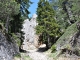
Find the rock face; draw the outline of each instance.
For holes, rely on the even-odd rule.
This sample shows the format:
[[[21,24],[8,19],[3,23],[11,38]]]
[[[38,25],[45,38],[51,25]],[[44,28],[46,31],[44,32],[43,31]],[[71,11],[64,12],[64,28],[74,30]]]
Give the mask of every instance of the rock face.
[[[68,54],[70,58],[70,56],[74,57],[77,56],[75,57],[80,57],[80,22],[76,23],[77,25],[77,27],[78,31],[77,31],[73,34],[70,36],[69,35],[67,39],[66,40],[67,35],[66,38],[64,35],[64,38],[61,43],[60,41],[57,45],[57,46],[56,50],[59,51],[61,50],[63,55],[65,52],[66,57]],[[77,59],[76,58],[76,60],[77,60]]]
[[[19,53],[18,47],[14,41],[13,38],[11,42],[10,39],[8,35],[4,35],[1,31],[0,33],[0,60],[12,60],[14,55],[18,53]]]
[[[32,20],[26,19],[23,24],[23,29],[21,30],[25,33],[24,36],[25,37],[22,47],[22,49],[26,50],[31,48],[35,48],[34,45],[34,41],[36,46],[37,44],[37,42],[36,42],[38,39],[37,40],[38,36],[34,33],[36,33],[35,28],[37,24],[36,19],[37,15],[35,14],[34,14],[31,19]],[[35,42],[35,40],[36,40],[36,41]]]

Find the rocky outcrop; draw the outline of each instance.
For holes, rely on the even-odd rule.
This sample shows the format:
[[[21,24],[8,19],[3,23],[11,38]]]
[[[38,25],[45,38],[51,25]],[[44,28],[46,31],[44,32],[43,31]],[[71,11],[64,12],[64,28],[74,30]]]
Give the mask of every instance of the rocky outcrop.
[[[21,30],[25,33],[24,36],[24,41],[22,47],[23,50],[32,49],[34,49],[36,44],[37,46],[38,44],[38,36],[36,34],[35,28],[37,24],[36,19],[37,16],[38,15],[34,14],[31,19],[32,20],[26,19],[23,24],[23,29]]]
[[[19,52],[18,46],[16,45],[15,41],[12,37],[7,34],[4,35],[1,31],[0,34],[0,60],[13,60],[14,55],[18,54]]]
[[[56,49],[57,51],[61,51],[59,55],[62,54],[68,57],[72,57],[70,58],[74,57],[79,58],[80,56],[80,22],[76,22],[76,23],[72,25],[72,26],[67,29],[66,33],[63,34],[61,38],[59,38],[56,44]],[[77,27],[76,25],[77,23]]]
[[[80,22],[78,22],[77,25],[78,32],[74,34],[70,42],[71,45],[73,49],[72,50],[76,55],[80,56]]]

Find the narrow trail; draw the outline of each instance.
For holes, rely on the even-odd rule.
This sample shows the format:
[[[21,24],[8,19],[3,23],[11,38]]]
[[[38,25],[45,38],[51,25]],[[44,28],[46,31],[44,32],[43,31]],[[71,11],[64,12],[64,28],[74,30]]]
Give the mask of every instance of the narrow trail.
[[[38,52],[37,50],[29,50],[29,56],[34,60],[49,60],[47,56],[42,52]]]
[[[29,57],[33,59],[31,60],[52,60],[50,59],[49,59],[47,55],[45,54],[43,50],[46,48],[43,49],[42,47],[40,50],[36,49],[32,50],[27,50],[29,51],[28,55],[31,56]]]

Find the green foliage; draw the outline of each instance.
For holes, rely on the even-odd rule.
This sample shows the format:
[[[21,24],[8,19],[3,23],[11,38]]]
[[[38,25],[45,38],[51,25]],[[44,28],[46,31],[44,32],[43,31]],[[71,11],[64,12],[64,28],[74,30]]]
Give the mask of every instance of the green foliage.
[[[79,0],[57,0],[55,3],[54,0],[51,0],[52,2],[50,2],[53,7],[57,6],[57,9],[55,11],[56,12],[56,19],[57,19],[57,22],[59,24],[60,27],[60,30],[64,32],[64,34],[56,41],[55,46],[57,46],[58,49],[58,45],[60,47],[60,49],[65,49],[65,48],[67,49],[70,50],[73,47],[71,46],[70,42],[75,33],[78,31],[76,27],[76,23],[77,23],[77,21],[79,21],[80,20],[80,13],[79,12],[80,12],[80,8],[79,8],[80,1]],[[58,54],[56,54],[58,51],[54,52],[55,51],[55,48],[54,45],[51,47],[52,52],[54,52],[54,53],[52,53],[52,57],[55,57],[55,54],[57,56]],[[77,49],[77,47],[73,49],[76,49],[76,51],[79,53],[79,49]],[[57,2],[58,4],[56,4]],[[67,43],[66,42],[67,42]],[[60,50],[59,50],[60,51]],[[77,50],[78,50],[78,51]]]
[[[43,41],[48,42],[48,39],[51,40],[50,38],[54,38],[61,36],[60,35],[59,26],[56,21],[54,17],[55,17],[55,13],[53,9],[50,5],[48,1],[42,0],[40,0],[38,4],[37,12],[38,18],[37,16],[38,25],[36,29],[38,30],[36,31],[37,33],[38,34],[43,36]],[[52,39],[53,41],[55,39]],[[50,43],[50,42],[49,41],[49,43]]]
[[[15,15],[13,16],[13,20],[11,21],[10,22],[10,29],[11,33],[18,33],[16,32],[21,33],[22,25],[24,20],[21,18],[20,14]]]
[[[20,13],[19,12],[20,5],[18,4],[16,4],[18,3],[14,1],[16,0],[0,0],[0,19],[4,21],[5,20],[8,18],[6,17],[16,14]]]
[[[76,23],[79,21],[76,22],[67,28],[64,34],[56,41],[55,45],[52,46],[51,49],[53,53],[51,53],[51,57],[56,58],[58,58],[56,57],[62,53],[61,49],[57,51],[54,51],[56,46],[58,47],[59,44],[60,46],[60,48],[65,49],[65,48],[69,50],[72,48],[71,44],[70,43],[71,39],[78,30],[76,26]],[[77,50],[76,51],[78,50],[77,47],[75,47],[73,48]],[[69,43],[66,43],[67,42]],[[78,52],[79,54],[79,51]]]
[[[10,29],[9,31],[10,26],[11,25],[9,25],[11,20],[13,20],[12,16],[18,14],[19,13],[20,5],[18,4],[17,3],[15,0],[0,0],[0,19],[2,23],[3,21],[6,33],[10,33]]]
[[[19,1],[13,0],[0,0],[0,22],[5,24],[2,26],[5,27],[5,31],[8,33],[24,33],[21,31],[23,22],[24,21],[23,16],[22,18],[19,10],[20,10],[20,3],[17,2]],[[26,3],[28,5],[29,5],[31,4],[27,3],[31,1],[27,0],[23,2]],[[26,6],[28,7],[30,6]]]
[[[21,54],[17,54],[13,57],[21,58]]]
[[[28,9],[30,6],[30,4],[34,3],[29,0],[14,0],[17,2],[20,4],[20,3],[25,2],[25,4],[28,6],[26,8]]]
[[[72,36],[76,33],[74,32],[77,32],[78,31],[76,25],[77,22],[75,22],[75,23],[71,25],[71,26],[67,28],[64,34],[60,37],[56,43],[57,44],[62,43],[64,39],[67,40],[68,38],[68,41],[71,37]]]
[[[76,25],[77,22],[75,22],[75,23],[71,25],[71,26],[67,28],[65,32],[56,42],[51,48],[52,52],[51,55],[54,59],[55,58],[61,53],[61,50],[55,51],[57,50],[55,50],[57,46],[61,44],[63,46],[59,47],[64,49],[65,48],[70,50],[71,48],[70,44],[68,43],[69,44],[65,44],[66,42],[70,42],[72,36],[78,31]],[[64,42],[64,40],[65,40],[65,41]]]
[[[33,60],[28,56],[23,57],[26,59],[24,60]]]
[[[35,33],[40,34],[42,34],[44,26],[43,28],[43,26],[39,26],[39,24],[36,28],[37,32]]]
[[[20,47],[21,44],[21,40],[20,39],[16,34],[12,33],[12,36],[16,42],[19,47]]]
[[[16,0],[16,3],[17,1],[20,5],[20,13],[22,17],[23,17],[25,18],[23,19],[28,18],[28,14],[30,14],[29,10],[27,9],[31,6],[29,5],[33,3],[29,0]]]
[[[55,52],[56,50],[56,46],[54,44],[51,48],[52,52]]]
[[[57,56],[62,52],[60,51],[56,51],[52,53],[48,56],[54,59],[54,60],[58,60],[56,59],[60,56]]]
[[[74,22],[76,22],[77,19],[76,20],[74,16],[75,16],[74,13],[72,9],[73,9],[73,7],[74,6],[73,3],[77,4],[74,1],[76,1],[76,0],[73,1],[73,0],[58,0],[55,3],[54,0],[52,0],[52,2],[50,2],[51,4],[54,8],[55,9],[55,7],[57,7],[57,9],[55,11],[56,12],[56,18],[59,25],[60,25],[60,28],[62,28],[60,29],[62,32],[65,32],[65,29],[67,29],[67,27],[74,23]],[[78,10],[77,8],[76,10]],[[76,7],[78,7],[76,6]],[[77,0],[78,1],[78,0]],[[54,2],[54,3],[53,2]],[[78,5],[79,6],[79,5]]]
[[[20,32],[21,28],[22,28],[23,19],[22,19],[25,16],[21,17],[20,9],[22,9],[20,8],[21,5],[20,5],[23,2],[27,5],[27,7],[24,6],[27,9],[29,8],[30,3],[32,3],[29,0],[25,0],[20,2],[20,0],[0,0],[0,20],[1,20],[1,22],[4,22],[4,25],[7,31],[8,30],[8,32],[15,32],[14,29],[17,30],[16,32]],[[28,14],[26,14],[28,16]],[[9,24],[11,24],[9,25]],[[10,25],[12,25],[10,26]],[[20,3],[19,2],[20,2]],[[27,12],[28,13],[28,12]],[[26,17],[27,18],[27,17]],[[16,26],[15,26],[16,25]],[[11,30],[11,31],[10,31]]]
[[[79,14],[80,10],[80,7],[79,9],[80,6],[79,7],[80,2],[79,0],[69,0],[69,3],[70,1],[72,5],[71,10],[73,13],[74,18],[75,16],[75,20],[79,20],[80,22],[80,12]]]
[[[1,22],[0,26],[2,30],[3,28],[3,31],[0,30],[2,32],[5,34],[7,40],[11,42],[13,42],[15,39],[17,46],[18,44],[19,49],[20,47],[23,42],[24,37],[23,36],[24,33],[21,31],[22,27],[22,26],[24,19],[23,19],[25,16],[21,16],[20,10],[21,8],[21,4],[23,2],[20,2],[20,3],[18,2],[22,0],[0,0],[0,24]],[[26,11],[26,16],[28,16],[29,11],[28,10],[30,3],[31,3],[30,0],[24,0],[24,2],[27,7],[27,9],[25,6],[27,13]],[[20,35],[21,36],[18,35],[19,33]],[[3,27],[2,25],[3,23]],[[24,4],[23,3],[23,5],[24,5]],[[28,17],[26,17],[26,18],[27,18]]]

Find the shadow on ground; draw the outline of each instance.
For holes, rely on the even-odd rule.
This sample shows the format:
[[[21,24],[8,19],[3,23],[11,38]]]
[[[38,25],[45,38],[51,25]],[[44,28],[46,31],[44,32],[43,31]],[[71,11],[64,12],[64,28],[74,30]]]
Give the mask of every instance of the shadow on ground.
[[[48,50],[46,47],[40,47],[42,48],[38,48],[37,52],[44,52]]]

